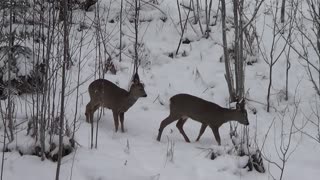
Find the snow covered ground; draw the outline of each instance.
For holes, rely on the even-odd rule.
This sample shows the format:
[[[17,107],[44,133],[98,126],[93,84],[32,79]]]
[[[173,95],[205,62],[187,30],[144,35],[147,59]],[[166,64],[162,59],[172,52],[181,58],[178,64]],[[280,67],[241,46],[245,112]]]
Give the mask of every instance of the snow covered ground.
[[[250,141],[254,144],[255,137],[260,149],[264,141],[266,133],[270,130],[262,150],[264,155],[273,162],[264,161],[267,172],[263,174],[243,168],[247,162],[247,158],[228,154],[222,154],[212,161],[208,156],[211,148],[223,152],[233,147],[229,135],[229,124],[225,124],[219,129],[223,146],[219,148],[210,129],[206,131],[199,142],[194,142],[200,128],[200,124],[190,119],[186,123],[184,128],[192,143],[186,143],[173,122],[164,131],[160,142],[156,141],[159,126],[161,121],[168,116],[169,97],[178,93],[188,93],[216,103],[224,107],[228,107],[228,96],[227,85],[224,77],[225,71],[224,63],[218,62],[223,54],[221,35],[221,26],[219,18],[217,26],[213,26],[209,39],[200,38],[199,27],[195,26],[198,35],[189,26],[186,37],[196,40],[190,44],[182,44],[180,52],[187,51],[187,57],[168,58],[168,54],[175,51],[179,41],[178,24],[179,20],[175,1],[169,0],[163,0],[159,7],[169,15],[166,23],[158,18],[164,15],[155,10],[151,11],[146,10],[145,17],[152,14],[155,20],[142,24],[140,33],[146,48],[147,58],[143,61],[139,71],[140,79],[145,83],[145,87],[148,97],[139,99],[137,103],[125,114],[125,133],[115,133],[112,114],[109,110],[105,109],[99,125],[98,149],[90,149],[90,125],[85,122],[84,108],[89,101],[87,90],[88,85],[94,80],[95,62],[95,56],[94,45],[90,44],[83,49],[82,57],[85,57],[81,74],[80,99],[78,105],[81,111],[78,115],[79,123],[79,128],[76,134],[76,139],[80,146],[72,153],[62,159],[61,179],[96,180],[194,180],[225,179],[232,180],[241,179],[250,180],[279,178],[280,170],[271,162],[281,163],[278,154],[282,136],[287,137],[294,111],[294,98],[300,100],[296,122],[298,127],[311,112],[311,107],[316,103],[317,97],[303,67],[299,62],[296,55],[292,55],[292,66],[290,71],[289,90],[290,97],[289,101],[279,100],[285,83],[285,60],[279,60],[274,69],[274,78],[271,94],[271,113],[266,112],[266,102],[268,79],[268,66],[261,58],[252,66],[247,66],[245,87],[248,91],[247,98],[247,106],[249,121]],[[320,175],[320,144],[299,132],[295,130],[291,140],[289,152],[293,151],[285,166],[284,179],[293,180],[310,180],[317,179]],[[5,152],[4,173],[4,179],[13,180],[34,180],[51,179],[55,178],[56,163],[49,160],[41,161],[39,157],[33,156],[20,156],[18,152]],[[106,74],[105,78],[117,83],[122,88],[127,89],[133,70],[133,65],[129,57],[125,57],[122,63],[114,62],[119,70],[117,75]],[[67,98],[66,107],[66,118],[70,121],[74,119],[75,101],[76,95],[74,90]],[[267,26],[263,26],[264,18],[261,14],[257,22],[258,32],[265,31],[262,37],[268,48],[271,29]],[[75,88],[78,69],[75,65],[68,73],[67,93]],[[15,143],[23,146],[27,146],[28,141],[21,132]],[[24,119],[24,107],[17,107],[17,118]],[[72,41],[73,45],[77,44],[81,33],[71,29],[76,40]],[[285,133],[281,135],[281,113],[286,110],[283,128]],[[307,125],[304,130],[315,136],[316,131],[314,127]],[[107,31],[111,33],[117,24],[107,23]],[[110,41],[116,45],[119,41],[117,32]],[[89,41],[93,35],[93,28],[87,34],[85,41]],[[119,3],[114,1],[112,11],[118,12]],[[87,21],[95,16],[89,11]],[[109,0],[103,0],[101,6],[109,4]],[[25,101],[29,97],[23,96],[19,101]],[[218,0],[214,2],[214,10],[216,10]],[[271,23],[268,15],[266,23]],[[253,114],[253,109],[257,109],[257,114]],[[131,40],[124,38],[129,45]],[[75,53],[75,60],[79,54]],[[265,10],[263,5],[261,12]],[[229,40],[233,37],[229,34]],[[168,155],[169,151],[174,153]]]

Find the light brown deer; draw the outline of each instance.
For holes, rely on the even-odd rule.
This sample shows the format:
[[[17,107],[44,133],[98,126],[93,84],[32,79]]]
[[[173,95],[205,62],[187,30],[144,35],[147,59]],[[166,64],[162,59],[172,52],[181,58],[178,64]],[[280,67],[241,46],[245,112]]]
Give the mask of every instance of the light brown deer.
[[[216,140],[219,145],[221,145],[221,141],[219,133],[219,127],[223,124],[229,121],[234,120],[240,123],[245,125],[249,125],[247,114],[247,112],[244,107],[244,101],[237,103],[237,109],[232,109],[224,108],[216,104],[202,99],[188,94],[177,94],[170,98],[170,113],[168,117],[161,122],[158,134],[157,140],[160,141],[163,130],[166,126],[175,121],[178,120],[176,126],[180,132],[183,136],[186,142],[190,142],[189,138],[188,138],[183,129],[183,126],[187,119],[190,118],[203,124],[202,125],[198,136],[196,141],[198,141],[204,132],[207,126],[211,128]]]
[[[89,85],[88,89],[90,97],[90,102],[87,104],[85,113],[87,122],[92,123],[93,119],[94,112],[100,107],[111,109],[113,113],[115,129],[116,133],[118,131],[119,121],[120,118],[121,128],[122,132],[124,132],[124,113],[141,97],[148,97],[144,89],[144,85],[140,81],[138,74],[136,73],[133,78],[131,86],[129,92],[119,87],[113,83],[107,80],[103,79],[98,79],[94,81]]]

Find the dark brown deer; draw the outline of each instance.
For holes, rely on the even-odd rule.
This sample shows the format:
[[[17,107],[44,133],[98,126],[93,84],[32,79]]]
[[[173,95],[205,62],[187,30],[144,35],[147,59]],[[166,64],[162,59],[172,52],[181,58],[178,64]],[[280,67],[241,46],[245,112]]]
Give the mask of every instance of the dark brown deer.
[[[219,127],[223,124],[232,120],[238,121],[240,123],[245,125],[249,125],[247,114],[247,112],[244,107],[244,100],[237,104],[237,109],[232,109],[224,108],[216,104],[188,94],[177,94],[170,98],[170,113],[168,117],[161,122],[158,134],[157,140],[160,141],[163,130],[166,126],[175,121],[178,120],[176,126],[180,132],[183,136],[186,142],[190,142],[189,138],[188,138],[183,129],[183,126],[187,119],[190,118],[203,124],[202,125],[198,136],[196,141],[198,141],[204,132],[207,126],[211,128],[216,140],[219,145],[221,145],[221,141],[219,133]]]
[[[113,83],[107,80],[103,79],[98,79],[94,81],[90,84],[88,89],[90,97],[90,102],[87,104],[85,113],[87,122],[92,123],[93,119],[94,112],[100,107],[111,109],[113,113],[115,129],[116,133],[118,131],[119,121],[120,118],[121,128],[122,132],[124,132],[124,113],[141,97],[148,97],[144,89],[144,85],[140,81],[138,74],[136,73],[133,78],[131,86],[129,92],[119,87]]]

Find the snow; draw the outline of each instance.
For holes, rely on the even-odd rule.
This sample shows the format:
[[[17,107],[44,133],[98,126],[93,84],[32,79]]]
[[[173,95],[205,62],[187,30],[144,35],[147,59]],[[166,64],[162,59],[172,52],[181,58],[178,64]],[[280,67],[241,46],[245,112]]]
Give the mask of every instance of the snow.
[[[199,142],[195,142],[201,124],[189,119],[183,128],[190,139],[192,143],[186,143],[173,122],[165,128],[160,142],[155,141],[160,123],[169,113],[169,98],[178,93],[188,93],[216,103],[224,107],[228,107],[228,96],[227,85],[224,78],[225,68],[224,64],[218,61],[223,54],[221,35],[221,25],[219,19],[217,25],[213,27],[209,39],[201,38],[199,27],[195,26],[195,31],[189,27],[186,36],[195,41],[190,44],[182,44],[179,53],[186,51],[188,55],[184,57],[168,58],[168,54],[176,51],[180,35],[180,27],[175,0],[163,0],[159,6],[165,13],[170,13],[166,22],[161,22],[162,13],[148,6],[143,14],[143,18],[154,20],[142,24],[140,33],[148,56],[142,63],[139,73],[141,81],[143,81],[148,97],[139,99],[125,114],[125,133],[115,133],[112,114],[110,110],[105,109],[99,122],[98,149],[90,149],[90,125],[85,122],[84,108],[89,101],[89,96],[87,92],[88,85],[97,77],[95,70],[95,43],[89,43],[94,35],[94,28],[88,30],[81,57],[85,59],[82,63],[80,93],[78,106],[79,110],[76,139],[80,146],[72,153],[63,158],[60,179],[92,180],[198,180],[221,179],[235,180],[239,179],[252,180],[265,180],[279,177],[280,172],[277,167],[265,160],[266,173],[262,174],[255,171],[249,171],[243,168],[247,162],[248,158],[226,153],[232,148],[232,143],[229,137],[229,124],[224,124],[220,129],[220,133],[222,145],[218,146],[209,127]],[[284,128],[286,136],[292,122],[290,118],[294,110],[294,96],[300,100],[298,115],[295,121],[298,128],[306,121],[305,116],[312,113],[311,107],[315,108],[317,97],[303,67],[298,61],[297,55],[292,54],[292,65],[290,70],[289,93],[291,97],[288,102],[279,100],[279,93],[284,89],[285,67],[285,60],[281,58],[274,68],[273,83],[271,97],[271,113],[266,113],[266,105],[267,87],[269,79],[268,65],[261,58],[252,66],[246,66],[247,107],[249,119],[250,140],[253,144],[263,148],[262,152],[271,161],[281,163],[278,154],[280,145],[281,131],[280,111],[289,106],[288,112],[284,119]],[[313,180],[320,176],[320,144],[296,130],[293,135],[290,150],[294,150],[285,166],[284,179],[297,180]],[[51,179],[55,178],[56,163],[49,160],[41,161],[39,157],[27,155],[21,156],[17,151],[5,152],[4,165],[4,179],[13,180],[34,180]],[[118,71],[117,75],[106,74],[105,78],[115,83],[124,89],[128,89],[133,69],[131,57],[124,56],[124,60],[120,63],[115,57],[113,61]],[[68,73],[66,112],[66,118],[70,123],[74,118],[76,93],[75,91],[78,68],[76,64]],[[16,141],[9,146],[18,146],[27,151],[34,141],[22,131],[16,135]],[[30,102],[30,94],[14,98],[21,102],[16,111],[17,121],[22,121],[28,108],[23,106],[25,102]],[[263,37],[266,48],[270,48],[269,40],[271,31],[269,26],[263,26],[264,21],[262,15],[257,20],[258,33],[264,31]],[[110,41],[114,46],[119,45],[118,32],[112,31],[118,24],[107,24],[106,32],[113,34]],[[81,33],[72,29],[74,39],[70,47],[75,47],[80,41]],[[309,123],[304,129],[313,135],[317,134],[316,128]],[[132,48],[132,39],[125,37],[126,53]],[[116,1],[111,9],[111,17],[120,11]],[[211,149],[219,154],[215,160],[211,160],[209,155]],[[94,18],[93,12],[87,12],[87,21]],[[109,5],[109,0],[103,0],[100,6]],[[79,11],[78,15],[75,21],[80,21],[83,16]],[[272,23],[271,16],[267,16],[267,23]],[[131,29],[124,29],[124,33],[130,34]],[[79,54],[75,53],[73,59],[77,60]],[[253,108],[257,110],[257,114],[253,114]],[[265,139],[270,126],[271,128],[266,140]],[[95,121],[99,113],[95,112]],[[25,128],[27,124],[23,124],[21,129]],[[168,150],[173,154],[168,156]],[[217,3],[212,6],[217,8]],[[233,38],[229,33],[228,38]]]

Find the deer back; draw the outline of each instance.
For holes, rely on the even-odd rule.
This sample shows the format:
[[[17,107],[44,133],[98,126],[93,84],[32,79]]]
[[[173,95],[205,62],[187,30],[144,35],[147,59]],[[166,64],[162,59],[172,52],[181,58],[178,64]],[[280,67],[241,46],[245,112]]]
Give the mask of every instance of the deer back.
[[[95,104],[112,109],[116,109],[120,106],[123,101],[129,94],[127,91],[119,87],[113,83],[105,79],[97,79],[90,84],[88,89],[91,100]]]

